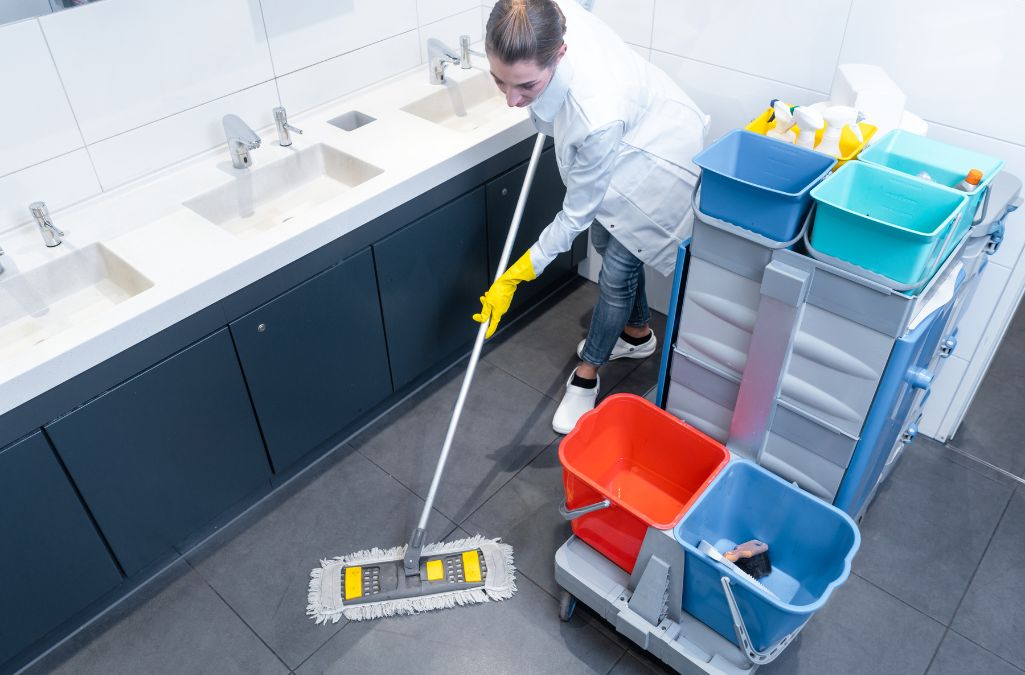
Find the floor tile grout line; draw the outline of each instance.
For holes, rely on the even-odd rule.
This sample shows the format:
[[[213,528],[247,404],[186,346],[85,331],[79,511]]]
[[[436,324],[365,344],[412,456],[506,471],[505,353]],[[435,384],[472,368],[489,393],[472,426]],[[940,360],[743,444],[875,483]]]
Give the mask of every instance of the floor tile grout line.
[[[949,628],[948,632],[951,632],[974,645],[980,649],[994,656],[994,657],[1018,671],[1025,673],[1025,669],[1022,668],[1008,660],[1002,656],[985,647],[969,637],[964,635],[960,632],[953,628]]]
[[[1015,495],[1015,491],[1011,491],[1004,508],[1000,515],[980,556],[979,561],[969,579],[954,611],[951,618],[950,625],[952,625],[968,594],[982,564],[1010,507]]]
[[[936,646],[926,667],[922,675],[928,675],[929,671],[932,667],[947,636],[951,631],[950,626],[944,626],[944,632]]]
[[[923,610],[916,607],[897,595],[873,581],[858,573],[852,571],[851,574],[864,581],[875,588],[906,606],[922,616],[945,628],[948,627],[948,624],[932,616]]]
[[[629,652],[629,647],[624,647],[622,652],[619,657],[606,673],[606,675],[610,675],[619,665],[626,657]]]
[[[183,558],[189,570],[191,570],[203,584],[213,592],[217,597],[261,643],[265,646],[286,669],[290,673],[292,670],[284,660],[263,638],[239,613],[204,576],[192,564],[189,560]]]
[[[477,507],[460,522],[457,526],[461,527],[465,524],[477,513],[489,503],[507,486],[525,470],[539,457],[555,443],[561,442],[561,438],[558,437],[545,446],[535,455],[519,470],[503,484],[481,504]]]

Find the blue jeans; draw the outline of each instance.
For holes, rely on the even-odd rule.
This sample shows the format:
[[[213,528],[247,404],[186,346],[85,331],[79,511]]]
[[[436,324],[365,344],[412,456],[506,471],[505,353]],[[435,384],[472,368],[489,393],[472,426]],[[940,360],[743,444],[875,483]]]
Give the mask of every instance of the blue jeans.
[[[641,328],[647,325],[650,319],[650,311],[646,300],[643,263],[609,233],[601,223],[594,221],[590,227],[591,243],[603,259],[599,280],[599,299],[594,310],[584,348],[581,355],[584,362],[597,367],[605,364],[625,326]]]

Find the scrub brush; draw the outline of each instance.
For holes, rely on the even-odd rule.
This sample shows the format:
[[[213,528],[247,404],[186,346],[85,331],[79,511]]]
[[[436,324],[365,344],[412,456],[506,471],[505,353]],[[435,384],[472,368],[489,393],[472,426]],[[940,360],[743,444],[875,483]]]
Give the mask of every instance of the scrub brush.
[[[732,570],[736,574],[747,579],[753,584],[757,586],[774,598],[779,598],[775,594],[749,574],[742,569],[733,562],[728,559],[713,546],[705,540],[701,540],[698,545],[698,550],[706,555],[713,560],[721,563]]]
[[[758,540],[751,540],[738,545],[734,549],[723,554],[723,557],[733,563],[756,580],[768,575],[773,571],[768,551],[768,545]]]

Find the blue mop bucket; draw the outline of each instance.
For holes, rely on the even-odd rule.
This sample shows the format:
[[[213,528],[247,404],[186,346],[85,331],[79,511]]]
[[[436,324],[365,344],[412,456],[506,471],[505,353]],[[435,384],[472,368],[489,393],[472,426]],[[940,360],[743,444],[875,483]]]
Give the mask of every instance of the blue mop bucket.
[[[971,220],[964,211],[968,199],[965,193],[921,180],[893,170],[859,161],[846,164],[811,191],[817,203],[809,241],[816,250],[874,272],[902,284],[912,285],[926,282],[945,259],[960,220]]]
[[[683,609],[727,639],[740,646],[721,577],[730,578],[732,592],[753,648],[765,652],[802,626],[849,576],[852,560],[861,542],[857,527],[847,514],[790,484],[766,470],[746,460],[735,459],[727,465],[683,517],[673,532],[685,550]],[[754,538],[767,543],[773,570],[756,584],[697,550],[701,539],[723,552]]]
[[[963,181],[970,169],[979,169],[984,174],[977,188],[969,194],[966,209],[967,217],[960,221],[942,258],[961,240],[976,219],[985,193],[994,177],[1001,171],[1004,162],[998,158],[940,142],[923,136],[900,130],[895,130],[888,133],[860,154],[860,161],[886,167],[916,177],[924,171],[934,183],[953,188]]]
[[[702,169],[700,192],[701,211],[708,215],[740,226],[777,241],[788,241],[796,235],[811,205],[810,190],[828,175],[837,161],[833,157],[744,130],[733,130],[695,156],[693,161]]]

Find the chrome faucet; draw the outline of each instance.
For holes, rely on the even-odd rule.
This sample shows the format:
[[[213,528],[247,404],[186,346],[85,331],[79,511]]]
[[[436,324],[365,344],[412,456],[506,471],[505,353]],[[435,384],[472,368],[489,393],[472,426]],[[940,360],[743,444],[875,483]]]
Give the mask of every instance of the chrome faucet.
[[[427,42],[429,67],[429,80],[431,84],[445,84],[445,79],[444,69],[447,64],[461,65],[462,61],[449,47],[436,38],[429,38]]]
[[[0,274],[4,273],[4,268],[1,262],[0,264]],[[0,247],[0,257],[1,257],[5,254],[4,250]]]
[[[275,107],[272,111],[276,126],[278,135],[278,144],[283,147],[291,146],[292,142],[290,132],[293,132],[302,135],[304,131],[289,124],[287,120],[287,114],[284,107]]]
[[[471,55],[478,56],[484,58],[487,56],[483,53],[472,49],[470,47],[471,36],[465,34],[460,36],[460,68],[466,70],[470,69],[472,67],[471,60]]]
[[[61,244],[65,233],[55,226],[50,216],[47,206],[41,200],[30,204],[29,209],[39,228],[43,238],[44,242],[47,247],[55,247]]]
[[[242,119],[233,114],[226,114],[222,120],[223,126],[227,139],[229,153],[231,157],[233,167],[237,169],[247,169],[252,162],[249,151],[260,147],[261,139]]]

